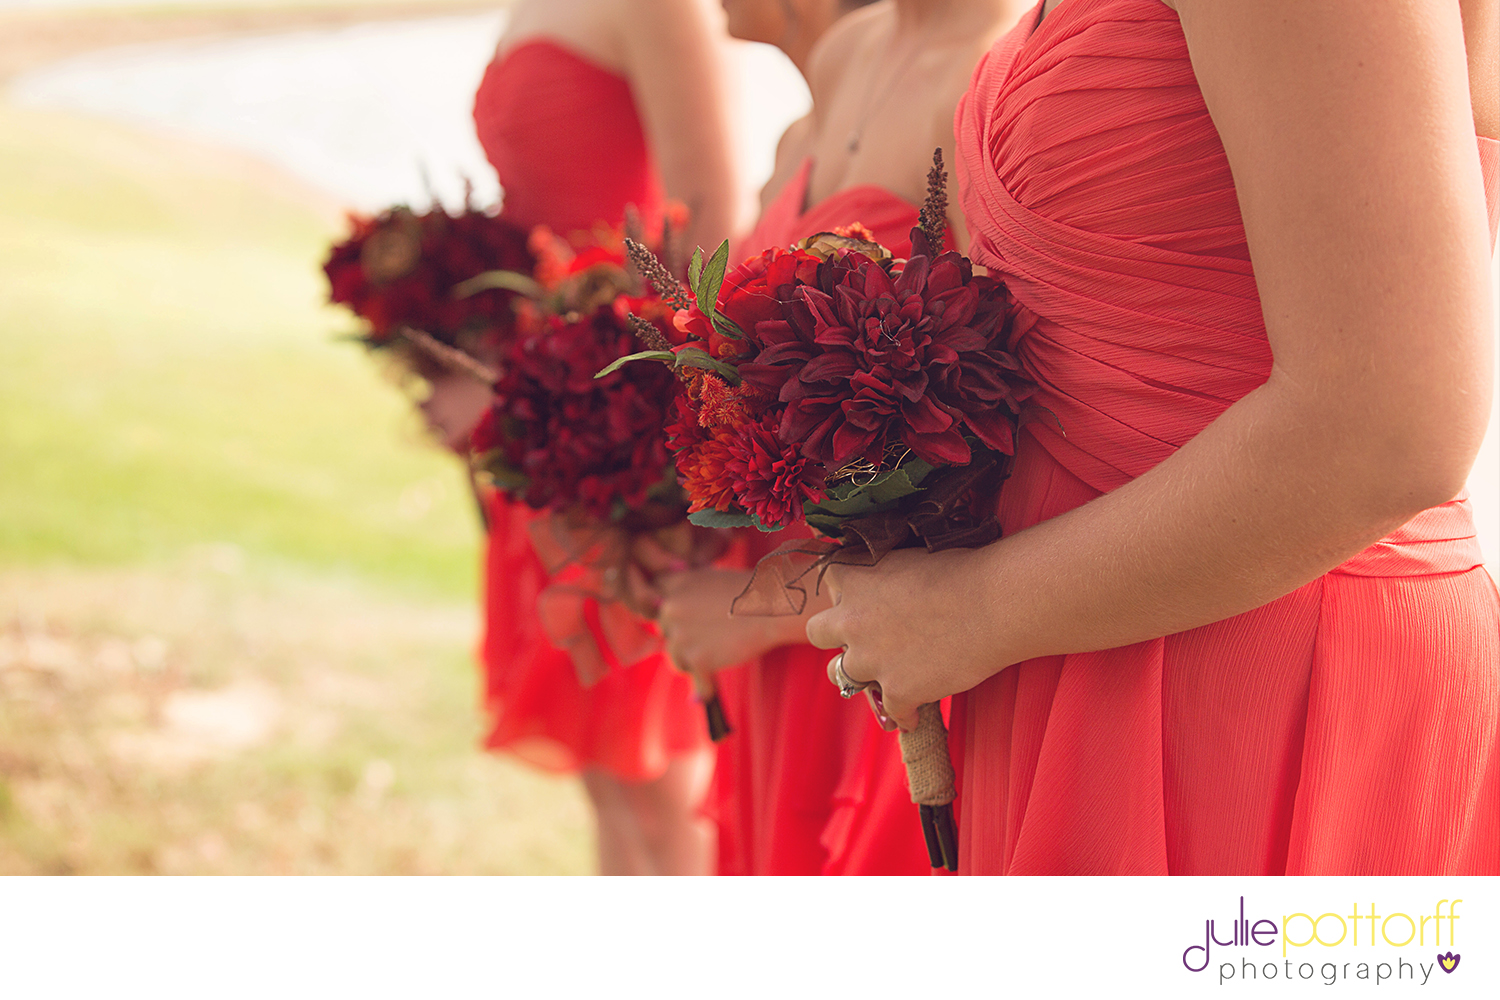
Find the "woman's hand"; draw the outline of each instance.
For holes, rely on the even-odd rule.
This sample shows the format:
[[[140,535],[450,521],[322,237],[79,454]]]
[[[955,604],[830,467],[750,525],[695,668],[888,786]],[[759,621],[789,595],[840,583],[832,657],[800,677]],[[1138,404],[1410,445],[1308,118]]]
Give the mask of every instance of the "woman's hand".
[[[491,404],[493,396],[493,389],[467,373],[446,371],[429,380],[430,392],[418,406],[429,431],[443,446],[460,455],[467,454],[470,433]]]
[[[971,687],[1007,663],[1003,614],[995,614],[996,602],[986,597],[997,574],[995,563],[1003,554],[1003,542],[978,550],[951,550],[931,555],[921,548],[891,552],[874,567],[834,565],[823,579],[835,605],[807,621],[807,637],[812,644],[829,650],[844,648],[843,671],[851,681],[879,683],[885,711],[903,729],[915,728],[917,707]]]
[[[777,647],[803,641],[806,618],[827,605],[827,598],[810,597],[808,610],[803,616],[730,616],[730,606],[752,577],[749,571],[706,568],[662,575],[656,582],[662,596],[657,619],[665,637],[670,658],[681,669],[694,675],[701,689],[711,689],[711,677],[716,671],[752,660]]]

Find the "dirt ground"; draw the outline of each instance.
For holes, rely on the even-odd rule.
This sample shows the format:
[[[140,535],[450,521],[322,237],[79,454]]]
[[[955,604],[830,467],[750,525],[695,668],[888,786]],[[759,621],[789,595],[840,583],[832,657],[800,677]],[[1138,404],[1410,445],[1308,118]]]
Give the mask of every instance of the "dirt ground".
[[[209,545],[171,570],[0,570],[0,874],[307,874],[570,873],[589,869],[587,808],[575,787],[477,750],[474,671],[468,655],[475,627],[470,608],[394,602],[355,584],[247,575],[234,548]]]

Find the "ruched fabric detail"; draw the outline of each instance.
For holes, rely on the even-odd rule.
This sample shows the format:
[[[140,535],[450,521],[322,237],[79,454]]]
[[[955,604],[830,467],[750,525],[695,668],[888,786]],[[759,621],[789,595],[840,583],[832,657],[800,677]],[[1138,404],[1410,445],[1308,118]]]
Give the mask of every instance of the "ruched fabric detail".
[[[634,205],[648,225],[661,216],[665,196],[627,80],[560,45],[544,39],[530,39],[513,46],[489,65],[477,93],[473,114],[480,143],[500,178],[505,216],[526,227],[545,224],[564,237],[591,231],[600,223],[618,228],[624,218],[626,205]]]
[[[962,865],[973,874],[1429,874],[1500,873],[1500,596],[1483,568],[1466,495],[1424,513],[1327,575],[1264,607],[1202,628],[1120,649],[1041,659],[1010,667],[954,701]],[[981,61],[956,117],[959,193],[973,236],[972,257],[1005,279],[1020,307],[1013,348],[1041,389],[1036,400],[1057,418],[1027,426],[1000,504],[1003,530],[1010,534],[1070,510],[1147,472],[1268,377],[1272,362],[1229,164],[1195,79],[1177,15],[1158,0],[1068,0],[1039,23],[1035,10]],[[1497,144],[1479,140],[1494,233]]]

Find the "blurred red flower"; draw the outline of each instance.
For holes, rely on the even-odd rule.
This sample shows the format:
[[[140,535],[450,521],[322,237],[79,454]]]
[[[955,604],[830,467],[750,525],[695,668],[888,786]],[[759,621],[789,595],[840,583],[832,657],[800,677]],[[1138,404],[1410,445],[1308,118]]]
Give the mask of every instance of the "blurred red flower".
[[[466,347],[486,338],[502,339],[512,331],[513,319],[511,291],[491,289],[460,299],[451,295],[454,286],[485,271],[506,270],[529,274],[535,263],[528,247],[529,233],[505,220],[471,207],[452,215],[440,206],[419,215],[404,207],[390,209],[373,218],[350,216],[352,232],[348,239],[332,248],[324,269],[330,285],[330,302],[346,306],[370,325],[369,342],[378,346],[389,342],[402,324],[412,326],[451,346]]]

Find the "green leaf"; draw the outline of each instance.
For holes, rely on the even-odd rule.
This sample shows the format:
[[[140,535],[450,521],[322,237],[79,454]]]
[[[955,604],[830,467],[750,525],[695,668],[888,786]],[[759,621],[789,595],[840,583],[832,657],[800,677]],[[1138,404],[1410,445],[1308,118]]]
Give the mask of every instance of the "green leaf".
[[[671,351],[642,351],[618,359],[595,374],[594,379],[602,378],[616,371],[626,364],[634,361],[647,360],[657,361],[672,365],[677,357]]]
[[[518,470],[506,464],[500,457],[498,451],[478,458],[477,465],[480,472],[487,477],[496,488],[511,493],[523,492],[530,484],[530,478]]]
[[[846,498],[841,499],[829,496],[811,508],[815,513],[845,518],[854,517],[876,512],[876,505],[862,486],[855,490]]]
[[[700,310],[709,313],[716,313],[717,300],[727,269],[729,250],[729,242],[726,238],[704,264],[695,287]]]
[[[486,290],[508,290],[538,301],[546,297],[547,293],[545,288],[528,275],[506,270],[495,270],[483,272],[454,286],[451,293],[454,298],[465,298]]]
[[[931,465],[918,458],[914,458],[895,470],[877,477],[867,487],[871,497],[877,505],[885,505],[916,492],[921,489],[920,482],[934,469]]]
[[[741,380],[736,367],[727,363],[713,358],[703,349],[692,347],[686,347],[675,353],[675,367],[690,367],[713,371],[731,385],[739,385]]]
[[[747,527],[758,524],[755,518],[748,514],[740,512],[723,512],[710,508],[688,514],[689,523],[699,526],[713,528],[728,528]]]
[[[711,323],[720,334],[731,339],[745,339],[744,331],[732,320],[715,310],[709,316]]]
[[[738,325],[717,310],[717,301],[727,270],[729,255],[729,244],[726,239],[706,262],[702,261],[701,248],[696,252],[689,270],[689,276],[699,310],[706,315],[717,332],[730,339],[745,339],[745,333]]]
[[[827,490],[827,499],[807,509],[818,513],[843,518],[863,515],[891,508],[904,498],[922,490],[920,484],[934,468],[928,463],[914,456],[899,467],[879,474],[868,482],[839,484]]]

